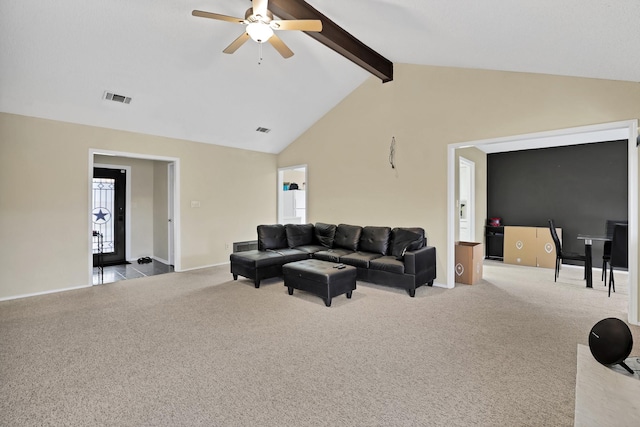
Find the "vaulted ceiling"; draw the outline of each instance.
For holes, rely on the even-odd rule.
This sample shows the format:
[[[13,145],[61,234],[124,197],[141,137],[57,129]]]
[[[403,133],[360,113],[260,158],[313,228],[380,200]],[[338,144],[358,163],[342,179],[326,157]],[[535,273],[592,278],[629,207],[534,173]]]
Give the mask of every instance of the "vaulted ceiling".
[[[258,45],[250,40],[231,56],[221,51],[244,30],[239,25],[191,16],[194,9],[242,17],[251,4],[250,0],[59,0],[46,2],[35,0],[1,0],[0,5],[0,111],[273,153],[280,152],[372,74],[303,32],[281,31],[277,33],[296,55],[284,60],[269,44],[264,44],[260,62]],[[540,73],[640,82],[640,0],[487,0],[481,1],[419,0],[307,0],[310,5],[390,62]],[[103,99],[105,91],[132,98],[129,105]],[[259,127],[271,129],[267,134],[255,131]]]

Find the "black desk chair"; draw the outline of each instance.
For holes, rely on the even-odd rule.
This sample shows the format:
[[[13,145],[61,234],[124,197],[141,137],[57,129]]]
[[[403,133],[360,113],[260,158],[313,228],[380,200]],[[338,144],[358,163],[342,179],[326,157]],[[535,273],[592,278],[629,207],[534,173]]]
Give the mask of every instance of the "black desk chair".
[[[611,254],[609,262],[610,266],[610,272],[608,294],[610,298],[611,288],[615,293],[615,284],[613,271],[614,267],[628,269],[628,226],[625,224],[616,224],[614,229],[613,236],[611,243]]]
[[[559,276],[559,272],[562,261],[565,260],[581,261],[585,263],[585,279],[586,277],[586,255],[577,253],[567,252],[562,250],[562,245],[556,231],[556,228],[553,220],[549,218],[548,223],[549,221],[550,232],[555,245],[556,251],[556,256],[555,273],[554,282],[557,281],[557,277]]]
[[[606,286],[607,269],[611,255],[611,241],[604,241],[603,254],[602,275],[601,280],[605,282],[604,285]],[[628,220],[606,220],[606,228],[605,232],[607,237],[612,238],[615,226],[615,224],[628,224]]]

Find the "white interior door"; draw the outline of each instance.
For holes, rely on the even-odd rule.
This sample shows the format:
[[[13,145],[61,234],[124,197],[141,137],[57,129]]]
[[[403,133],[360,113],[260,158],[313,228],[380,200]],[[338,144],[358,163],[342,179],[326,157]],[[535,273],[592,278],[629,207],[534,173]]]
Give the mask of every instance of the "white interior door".
[[[174,201],[175,179],[175,164],[171,161],[168,165],[168,261],[170,265],[175,266],[174,235],[175,237],[174,211],[175,199]]]
[[[472,161],[460,156],[459,161],[459,175],[458,179],[459,185],[458,213],[459,227],[459,241],[475,241],[475,178],[475,163]]]

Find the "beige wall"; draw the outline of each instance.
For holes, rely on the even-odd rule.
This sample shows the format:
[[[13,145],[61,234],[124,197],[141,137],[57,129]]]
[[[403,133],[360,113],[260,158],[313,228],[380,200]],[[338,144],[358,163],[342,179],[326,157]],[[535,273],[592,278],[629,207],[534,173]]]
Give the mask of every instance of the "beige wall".
[[[0,117],[0,243],[0,299],[16,296],[89,285],[89,148],[153,156],[177,158],[180,162],[180,185],[181,247],[180,268],[184,270],[228,262],[232,241],[255,240],[255,226],[259,223],[274,223],[276,219],[276,155],[267,154],[121,131],[33,118],[2,113]],[[200,200],[201,208],[190,208],[190,200]]]
[[[309,205],[308,216],[311,222],[349,223],[366,225],[421,226],[425,228],[430,244],[437,248],[437,283],[447,283],[447,144],[640,118],[640,86],[636,83],[507,72],[395,64],[394,81],[384,84],[371,77],[314,125],[278,156],[278,167],[300,164],[308,164]],[[395,135],[397,169],[391,169],[388,161],[390,141]],[[485,211],[478,220],[484,219]]]

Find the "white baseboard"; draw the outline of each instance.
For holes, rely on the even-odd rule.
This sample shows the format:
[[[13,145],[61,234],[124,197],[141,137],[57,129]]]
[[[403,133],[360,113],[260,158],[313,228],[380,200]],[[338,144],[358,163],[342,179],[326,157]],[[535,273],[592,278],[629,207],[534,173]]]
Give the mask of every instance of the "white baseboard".
[[[178,270],[174,270],[177,272],[184,272],[198,270],[208,268],[221,266],[230,264],[231,263],[227,261],[227,262],[220,263],[207,265],[195,267],[184,269]]]
[[[164,264],[169,265],[169,261],[159,257],[154,256],[150,257],[153,258],[153,259],[158,261]]]
[[[436,282],[434,280],[433,287],[436,287],[448,289],[452,289],[454,287],[449,287],[446,283],[442,283]]]
[[[50,290],[39,292],[12,296],[0,298],[0,301],[4,301],[24,298],[43,295],[67,291],[75,290],[92,287],[94,285],[80,285],[82,286],[73,287],[58,289]]]

